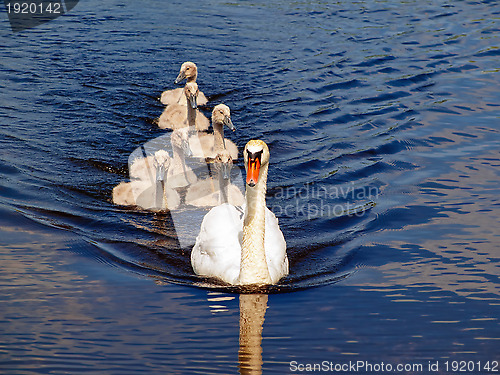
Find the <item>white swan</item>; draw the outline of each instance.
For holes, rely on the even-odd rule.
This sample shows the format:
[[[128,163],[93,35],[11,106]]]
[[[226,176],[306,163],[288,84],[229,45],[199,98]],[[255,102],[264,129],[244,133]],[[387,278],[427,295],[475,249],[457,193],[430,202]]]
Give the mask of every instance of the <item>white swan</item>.
[[[234,132],[235,128],[231,120],[229,107],[223,104],[216,105],[212,112],[212,126],[214,130],[214,134],[198,133],[197,136],[190,137],[190,146],[194,157],[209,159],[215,159],[219,150],[226,149],[228,150],[233,160],[238,159],[238,148],[231,140],[224,138],[224,124]]]
[[[197,109],[199,94],[198,86],[196,82],[187,82],[182,91],[185,99],[190,105],[186,105],[172,104],[166,107],[158,120],[158,126],[163,129],[176,129],[189,126],[193,126],[199,131],[208,130],[210,123],[206,116]]]
[[[235,185],[230,182],[230,173],[232,166],[232,158],[227,150],[223,149],[218,154],[214,161],[216,173],[216,178],[210,177],[206,179],[198,181],[190,186],[186,193],[185,202],[187,204],[199,207],[213,207],[225,203],[230,203],[231,205],[240,206],[244,204],[244,197],[240,189]]]
[[[162,104],[167,105],[176,104],[186,106],[188,103],[183,93],[182,88],[176,88],[178,89],[168,90],[163,92],[161,96],[160,100]],[[192,62],[186,62],[181,65],[180,71],[174,83],[179,83],[185,79],[187,79],[187,82],[196,82],[197,76],[197,66]],[[198,105],[205,105],[208,101],[204,94],[200,91],[198,98]]]
[[[235,285],[263,285],[277,283],[280,279],[288,274],[288,259],[286,253],[286,243],[275,216],[266,206],[265,200],[269,155],[268,146],[261,140],[252,140],[246,144],[244,152],[245,167],[247,171],[246,184],[246,206],[243,210],[229,204],[225,204],[212,208],[205,216],[202,222],[200,231],[191,254],[191,262],[195,273],[201,276],[217,278],[227,283]]]
[[[158,150],[154,155],[136,160],[131,167],[130,174],[133,181],[127,182],[120,182],[113,190],[112,195],[113,203],[128,206],[135,205],[145,209],[159,210],[174,209],[178,207],[180,203],[180,198],[177,192],[165,185],[166,173],[170,166],[171,160],[166,150]]]

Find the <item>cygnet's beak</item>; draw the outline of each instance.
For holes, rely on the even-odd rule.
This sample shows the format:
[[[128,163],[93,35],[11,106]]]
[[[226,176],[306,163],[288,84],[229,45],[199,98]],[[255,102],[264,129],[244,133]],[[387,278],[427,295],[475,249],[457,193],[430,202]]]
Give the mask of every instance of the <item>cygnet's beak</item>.
[[[220,166],[223,179],[228,180],[230,177],[230,172],[232,168],[232,163],[228,162],[224,163],[223,161]]]
[[[230,117],[228,116],[224,116],[224,124],[229,127],[232,131],[235,131],[236,130],[232,122]]]
[[[178,84],[186,78],[185,71],[180,71],[177,77],[174,82],[176,84]]]
[[[164,181],[165,177],[165,172],[166,172],[164,164],[158,164],[156,167],[156,181]]]
[[[191,93],[188,97],[189,101],[190,104],[193,109],[196,109],[197,107],[197,99],[196,95],[192,94]]]

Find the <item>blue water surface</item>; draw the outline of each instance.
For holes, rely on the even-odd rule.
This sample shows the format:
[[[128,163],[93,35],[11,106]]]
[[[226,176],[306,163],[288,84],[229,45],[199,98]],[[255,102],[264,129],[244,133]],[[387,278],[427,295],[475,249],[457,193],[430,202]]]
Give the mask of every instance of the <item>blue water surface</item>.
[[[0,153],[0,374],[236,374],[348,373],[340,366],[356,363],[358,373],[465,373],[487,374],[500,373],[500,232],[500,151],[499,32],[500,6],[494,1],[296,1],[292,2],[158,1],[127,2],[81,0],[68,14],[35,28],[13,34],[5,10],[0,18],[1,58]],[[195,276],[190,265],[190,247],[180,245],[171,214],[117,206],[110,201],[112,188],[128,178],[128,156],[139,146],[166,133],[155,124],[164,107],[157,99],[163,90],[172,88],[182,61],[196,61],[199,71],[198,84],[210,101],[202,110],[208,117],[215,103],[228,104],[237,131],[226,135],[242,149],[249,139],[262,138],[271,149],[267,203],[278,217],[289,249],[290,275],[264,294],[242,294]]]

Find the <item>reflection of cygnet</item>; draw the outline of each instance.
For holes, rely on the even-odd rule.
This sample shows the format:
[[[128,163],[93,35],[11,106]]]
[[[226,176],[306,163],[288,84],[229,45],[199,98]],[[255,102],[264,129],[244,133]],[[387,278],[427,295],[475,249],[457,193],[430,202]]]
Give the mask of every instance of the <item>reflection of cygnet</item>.
[[[162,113],[158,120],[158,126],[163,129],[176,129],[189,126],[193,126],[199,131],[207,130],[210,124],[208,119],[197,109],[199,93],[197,82],[187,82],[183,90],[183,92],[188,105],[170,104]]]
[[[154,194],[148,194],[147,190],[137,198],[138,204],[144,207],[152,203],[154,208],[159,209],[173,209],[178,207],[180,203],[180,198],[178,193],[168,186],[168,180],[166,180],[169,170],[171,169],[172,161],[167,151],[163,150],[159,150],[155,152],[153,164],[156,172],[153,190]],[[150,195],[154,195],[154,202],[153,202]],[[145,201],[141,202],[143,198]]]
[[[230,173],[232,166],[232,159],[228,151],[224,149],[215,158],[214,163],[216,174],[216,178],[209,178],[197,182],[190,186],[186,194],[185,203],[199,207],[213,207],[225,203],[229,203],[235,206],[241,206],[245,200],[243,194],[238,187],[230,182]]]
[[[163,92],[161,96],[160,101],[165,105],[177,104],[185,106],[187,105],[187,101],[184,95],[182,87],[177,89],[169,90]],[[181,67],[178,75],[174,83],[179,83],[185,79],[187,79],[187,82],[196,82],[197,76],[197,66],[192,62],[184,62]],[[205,105],[208,101],[204,94],[201,92],[199,92],[198,99],[198,105]]]
[[[186,163],[185,156],[191,156],[191,152],[188,141],[189,131],[189,127],[173,130],[171,137],[171,142],[173,155],[170,166],[167,173],[167,186],[171,188],[178,188],[185,187],[196,182],[197,178],[193,171]]]
[[[145,209],[159,210],[174,209],[178,207],[180,203],[180,197],[176,191],[166,186],[165,178],[171,162],[168,152],[164,150],[159,150],[154,155],[139,159],[133,162],[130,172],[132,182],[122,182],[113,189],[113,203],[120,205],[135,205]]]
[[[235,128],[231,120],[229,107],[223,104],[216,105],[212,112],[212,126],[214,130],[213,135],[209,134],[200,133],[195,137],[191,137],[190,142],[190,147],[195,157],[210,159],[214,159],[219,151],[226,149],[228,150],[233,160],[238,159],[238,147],[230,140],[224,138],[224,125],[234,131]]]

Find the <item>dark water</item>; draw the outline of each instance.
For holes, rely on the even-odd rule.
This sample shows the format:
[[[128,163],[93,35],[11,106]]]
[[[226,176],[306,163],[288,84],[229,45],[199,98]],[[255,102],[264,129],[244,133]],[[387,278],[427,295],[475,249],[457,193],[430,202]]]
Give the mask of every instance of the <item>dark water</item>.
[[[369,365],[392,364],[423,365],[413,373],[457,373],[454,361],[468,361],[469,373],[498,373],[500,292],[500,186],[499,5],[493,1],[423,1],[297,2],[274,4],[263,2],[104,2],[82,0],[70,13],[47,24],[14,35],[4,12],[1,18],[0,191],[0,373],[5,374],[224,374],[261,372],[268,374],[303,373],[298,365],[366,361]],[[163,109],[156,97],[172,86],[182,61],[194,60],[199,66],[198,84],[211,101],[204,110],[208,116],[214,103],[229,104],[237,131],[228,135],[241,149],[251,137],[265,140],[272,151],[267,205],[277,214],[288,245],[291,274],[269,295],[241,295],[205,284],[193,274],[189,261],[190,249],[179,246],[171,215],[117,207],[111,203],[111,188],[128,177],[127,158],[135,148],[165,133],[153,123]],[[357,372],[388,373],[387,369],[360,367]]]

